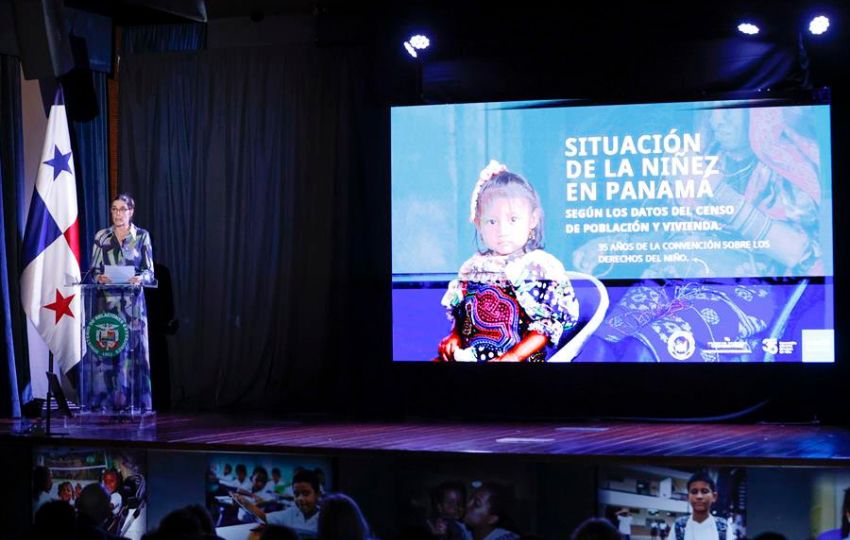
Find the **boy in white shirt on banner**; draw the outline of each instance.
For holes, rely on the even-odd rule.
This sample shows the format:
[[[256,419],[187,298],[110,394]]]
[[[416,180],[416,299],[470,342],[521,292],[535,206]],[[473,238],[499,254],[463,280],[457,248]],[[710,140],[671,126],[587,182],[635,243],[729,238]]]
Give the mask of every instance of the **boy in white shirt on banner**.
[[[690,516],[684,516],[676,520],[674,526],[675,540],[727,540],[727,529],[726,520],[721,518],[717,519],[711,514],[711,507],[717,499],[716,482],[706,471],[698,471],[689,478],[687,485],[688,493],[688,501],[692,512]]]

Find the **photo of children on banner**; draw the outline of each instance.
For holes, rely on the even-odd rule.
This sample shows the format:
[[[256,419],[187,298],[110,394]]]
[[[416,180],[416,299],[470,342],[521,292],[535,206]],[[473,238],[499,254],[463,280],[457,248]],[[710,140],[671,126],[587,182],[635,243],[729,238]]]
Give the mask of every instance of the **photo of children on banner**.
[[[822,471],[812,483],[812,492],[818,494],[817,501],[813,501],[813,506],[820,510],[812,512],[811,530],[816,533],[813,537],[817,540],[850,540],[850,471],[842,470]]]
[[[426,540],[515,540],[521,537],[521,531],[527,531],[533,521],[538,502],[535,498],[535,490],[524,470],[519,469],[506,476],[491,476],[491,472],[481,469],[472,477],[469,470],[463,470],[439,472],[423,469],[401,474],[396,511],[398,517],[396,537]]]
[[[600,513],[617,525],[621,535],[636,540],[668,539],[673,540],[741,540],[746,538],[746,497],[740,495],[746,492],[746,475],[743,469],[698,470],[693,472],[649,467],[625,466],[607,468],[600,471],[599,493]]]
[[[103,513],[92,526],[101,529],[109,534],[139,540],[143,534],[146,526],[147,495],[143,452],[136,452],[63,448],[51,449],[36,449],[34,456],[33,481],[35,498],[33,509],[36,513],[46,502],[59,501],[79,509],[81,505],[98,503],[102,500]],[[83,495],[87,490],[89,494],[87,500]]]
[[[325,470],[330,465],[323,460],[299,461],[305,465],[293,465],[291,459],[268,456],[241,456],[215,456],[210,459],[207,480],[207,507],[221,535],[226,537],[225,530],[232,527],[242,528],[251,525],[248,529],[266,525],[282,525],[296,530],[302,538],[315,537],[319,514],[321,497],[325,492]],[[251,475],[247,475],[248,467],[245,463],[253,463]],[[273,472],[270,478],[268,470]],[[230,471],[236,471],[232,477]]]
[[[451,332],[438,344],[439,359],[443,361],[484,362],[546,362],[557,350],[563,335],[576,325],[579,313],[579,305],[562,262],[544,250],[544,216],[539,197],[531,184],[521,176],[508,170],[506,166],[493,160],[481,172],[472,193],[469,220],[475,226],[479,250],[462,265],[455,280],[451,281],[442,301],[452,323]]]
[[[728,214],[693,218],[714,221],[721,227],[720,231],[667,233],[666,241],[742,240],[769,245],[769,249],[690,250],[686,261],[654,263],[643,270],[645,279],[630,287],[611,310],[579,361],[614,361],[618,358],[649,362],[782,360],[762,350],[762,337],[781,338],[786,327],[795,320],[807,326],[800,313],[812,311],[804,294],[808,280],[788,278],[824,275],[819,225],[821,198],[818,145],[812,137],[811,119],[805,108],[756,108],[747,110],[733,107],[697,111],[695,122],[707,145],[707,155],[718,155],[720,174],[709,176],[714,192],[713,205],[736,210]],[[577,269],[603,278],[608,270],[597,263],[599,242],[649,240],[638,234],[595,239],[575,251],[571,262]],[[743,344],[738,354],[719,354],[708,343],[724,337]],[[691,335],[693,343],[670,344],[669,340],[684,333]],[[823,321],[808,323],[808,327],[822,327]],[[682,201],[678,205],[696,205],[696,201]],[[735,276],[766,276],[731,279]]]

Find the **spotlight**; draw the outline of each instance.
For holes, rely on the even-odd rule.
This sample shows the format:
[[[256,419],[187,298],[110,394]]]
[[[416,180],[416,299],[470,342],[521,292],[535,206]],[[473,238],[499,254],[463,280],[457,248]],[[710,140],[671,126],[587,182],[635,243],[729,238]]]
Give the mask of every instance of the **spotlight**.
[[[745,22],[738,25],[737,29],[742,33],[748,35],[753,35],[758,34],[760,30],[759,27],[752,23],[748,22]]]
[[[418,34],[410,37],[409,40],[403,43],[404,47],[410,55],[411,57],[415,58],[419,57],[417,52],[428,48],[430,44],[429,38],[424,35]]]
[[[825,16],[821,15],[813,18],[810,22],[808,27],[811,34],[816,35],[820,35],[825,33],[828,29],[830,24],[829,19]]]

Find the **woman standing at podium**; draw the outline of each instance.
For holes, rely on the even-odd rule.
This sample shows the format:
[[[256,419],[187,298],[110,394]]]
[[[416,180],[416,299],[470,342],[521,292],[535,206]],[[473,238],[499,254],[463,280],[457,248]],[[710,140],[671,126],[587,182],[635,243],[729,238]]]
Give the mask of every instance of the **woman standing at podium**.
[[[97,310],[117,314],[127,323],[129,330],[129,341],[121,353],[110,357],[104,356],[95,361],[92,368],[91,393],[86,396],[93,408],[108,412],[127,412],[135,414],[152,410],[150,368],[148,344],[147,315],[143,291],[140,287],[121,288],[119,283],[115,283],[115,288],[106,287],[98,299]],[[108,285],[114,282],[107,274],[107,266],[132,267],[125,285],[155,285],[151,240],[149,233],[132,222],[135,205],[133,198],[127,194],[120,194],[110,203],[112,226],[96,232],[92,252],[90,273],[98,284]]]

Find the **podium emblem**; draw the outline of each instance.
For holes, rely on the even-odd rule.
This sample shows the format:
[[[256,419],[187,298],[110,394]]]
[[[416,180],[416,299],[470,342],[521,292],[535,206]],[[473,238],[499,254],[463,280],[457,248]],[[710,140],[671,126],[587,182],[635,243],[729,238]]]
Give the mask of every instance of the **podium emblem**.
[[[129,332],[126,322],[120,317],[112,313],[102,313],[92,318],[86,327],[86,341],[89,347],[99,356],[113,357],[121,353],[126,347],[128,340]]]

